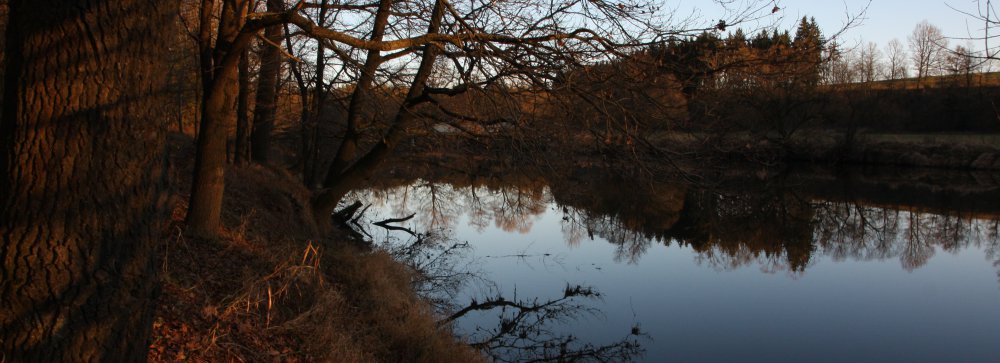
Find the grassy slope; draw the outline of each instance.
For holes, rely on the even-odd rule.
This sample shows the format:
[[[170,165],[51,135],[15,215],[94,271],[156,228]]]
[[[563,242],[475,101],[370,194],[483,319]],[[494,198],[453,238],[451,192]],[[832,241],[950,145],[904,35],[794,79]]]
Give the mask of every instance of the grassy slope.
[[[170,228],[166,232],[162,273],[163,291],[156,314],[149,359],[155,362],[193,361],[198,362],[320,361],[325,362],[466,362],[483,360],[479,353],[455,340],[447,329],[439,329],[427,305],[414,294],[410,286],[411,272],[383,253],[366,250],[343,239],[311,240],[304,214],[308,193],[295,178],[282,171],[256,166],[228,168],[224,211],[225,233],[218,241],[193,240],[184,236],[182,220],[186,209],[186,193],[193,157],[189,139],[174,137],[171,141],[178,194]]]
[[[955,75],[933,76],[926,77],[919,83],[916,77],[896,80],[884,80],[865,83],[863,82],[848,84],[843,84],[828,86],[823,86],[829,88],[862,89],[866,88],[877,89],[916,89],[920,88],[959,87],[971,86],[972,87],[996,87],[1000,86],[1000,72],[991,72],[987,73],[975,73],[968,75]]]

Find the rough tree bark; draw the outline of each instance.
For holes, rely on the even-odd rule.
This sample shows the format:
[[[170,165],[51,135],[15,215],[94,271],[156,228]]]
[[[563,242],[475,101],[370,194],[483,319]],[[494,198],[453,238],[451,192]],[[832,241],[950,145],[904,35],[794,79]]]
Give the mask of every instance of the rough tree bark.
[[[268,44],[264,44],[260,59],[260,66],[256,93],[253,126],[251,137],[251,154],[254,161],[263,164],[270,163],[271,135],[273,131],[276,109],[281,62],[280,42],[283,36],[283,26],[279,25],[265,27],[264,36]],[[278,12],[283,11],[283,5],[281,0],[267,0],[267,12]]]
[[[235,105],[238,94],[238,64],[242,49],[246,40],[236,43],[246,16],[247,4],[246,0],[225,0],[212,59],[212,78],[203,94],[202,117],[196,151],[195,172],[193,181],[188,213],[186,220],[189,232],[203,238],[214,238],[218,235],[221,224],[221,212],[224,187],[224,169],[226,161],[226,151],[227,131],[235,121]],[[213,10],[203,8],[202,12],[210,12]]]
[[[166,188],[165,138],[170,102],[167,59],[173,37],[178,1],[137,0],[48,2],[23,0],[10,2],[10,23],[6,35],[6,73],[0,136],[0,237],[2,241],[0,279],[0,360],[11,362],[133,362],[146,360],[156,291],[158,258],[156,241],[166,218]]]

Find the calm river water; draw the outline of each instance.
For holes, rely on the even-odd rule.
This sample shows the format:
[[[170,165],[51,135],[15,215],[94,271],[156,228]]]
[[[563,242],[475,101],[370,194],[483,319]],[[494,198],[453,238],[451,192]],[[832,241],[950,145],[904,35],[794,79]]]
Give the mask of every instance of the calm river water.
[[[418,287],[437,302],[442,315],[452,314],[474,302],[483,308],[455,317],[456,331],[471,343],[478,343],[498,361],[525,361],[542,358],[599,356],[611,361],[686,362],[1000,362],[1000,229],[1000,202],[996,180],[968,174],[867,175],[806,172],[776,176],[758,175],[706,187],[692,187],[690,183],[627,180],[605,172],[581,170],[558,178],[518,176],[497,178],[454,175],[436,180],[401,178],[351,196],[373,204],[363,215],[369,222],[414,215],[412,219],[389,224],[418,234],[363,224],[373,239],[428,274]]]

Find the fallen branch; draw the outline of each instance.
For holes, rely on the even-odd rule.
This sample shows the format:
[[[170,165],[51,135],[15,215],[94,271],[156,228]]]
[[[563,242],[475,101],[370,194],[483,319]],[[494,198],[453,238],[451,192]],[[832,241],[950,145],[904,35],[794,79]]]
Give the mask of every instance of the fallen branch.
[[[390,223],[397,223],[406,221],[412,219],[415,215],[415,213],[406,217],[400,218],[392,218],[377,222],[372,223],[380,226],[384,226]]]
[[[397,223],[406,221],[411,219],[416,215],[414,214],[409,215],[409,216],[401,218],[392,218],[377,222],[371,223],[382,228],[389,230],[397,231],[401,231],[418,238],[418,243],[422,238],[415,232],[408,228],[397,226],[391,225],[388,223]]]

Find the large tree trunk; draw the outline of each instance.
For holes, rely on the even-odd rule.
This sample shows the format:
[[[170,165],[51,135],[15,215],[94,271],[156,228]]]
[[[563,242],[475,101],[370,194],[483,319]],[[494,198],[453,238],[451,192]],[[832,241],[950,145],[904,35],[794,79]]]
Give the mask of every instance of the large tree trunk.
[[[0,285],[0,360],[11,362],[133,362],[146,360],[157,288],[157,240],[166,219],[165,136],[172,90],[168,88],[167,46],[173,40],[177,1],[134,0],[41,2],[43,1],[10,1],[10,23],[7,31],[5,92],[0,130],[0,239],[2,243]]]
[[[218,73],[211,89],[206,90],[199,136],[196,149],[195,172],[192,184],[192,190],[186,220],[190,233],[203,238],[213,238],[218,235],[221,224],[221,211],[224,186],[224,169],[227,154],[226,150],[227,130],[232,121],[234,112],[230,109],[237,97],[236,76],[236,69],[223,69]]]
[[[218,235],[221,224],[221,212],[224,188],[224,169],[227,155],[226,146],[228,131],[235,122],[235,107],[238,95],[238,64],[242,49],[247,41],[245,36],[240,44],[235,43],[246,15],[246,0],[225,0],[213,57],[213,78],[204,92],[200,130],[196,151],[195,168],[188,213],[186,220],[189,232],[203,238],[214,238]]]
[[[263,164],[270,163],[271,135],[273,131],[275,118],[281,62],[280,42],[283,35],[283,28],[280,24],[265,28],[264,34],[269,44],[264,44],[260,59],[260,67],[257,84],[253,125],[253,129],[251,137],[252,157],[254,161]],[[283,8],[281,0],[267,0],[267,12],[281,12]]]

